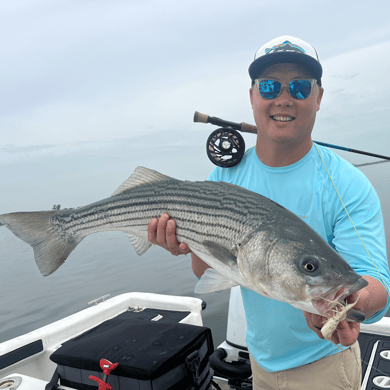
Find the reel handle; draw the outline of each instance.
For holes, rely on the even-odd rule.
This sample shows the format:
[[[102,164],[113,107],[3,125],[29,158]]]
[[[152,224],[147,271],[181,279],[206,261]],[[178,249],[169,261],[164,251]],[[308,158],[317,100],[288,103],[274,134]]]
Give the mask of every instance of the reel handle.
[[[218,126],[227,127],[225,126],[230,127],[236,130],[240,130],[242,132],[252,133],[256,134],[257,130],[256,126],[243,122],[242,123],[238,123],[227,121],[224,120],[217,117],[212,117],[206,114],[203,114],[199,112],[195,111],[193,121],[195,122],[206,123],[210,123]]]

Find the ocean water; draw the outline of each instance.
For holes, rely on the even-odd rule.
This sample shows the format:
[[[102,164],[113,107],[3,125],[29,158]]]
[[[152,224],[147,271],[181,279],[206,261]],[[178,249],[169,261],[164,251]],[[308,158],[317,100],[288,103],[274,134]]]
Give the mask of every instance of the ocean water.
[[[31,247],[15,237],[8,229],[2,229],[0,237],[1,259],[0,322],[0,342],[10,339],[43,326],[88,307],[87,303],[96,298],[108,294],[112,297],[127,292],[148,292],[162,294],[199,297],[207,303],[207,308],[202,312],[204,325],[214,329],[213,336],[216,344],[222,342],[225,338],[229,292],[224,292],[213,294],[195,294],[194,289],[197,279],[192,273],[190,255],[173,257],[166,251],[156,246],[152,247],[141,257],[136,254],[125,234],[118,232],[99,233],[85,238],[64,264],[54,274],[43,278],[36,267]]]
[[[191,260],[189,255],[174,257],[160,247],[153,247],[141,257],[135,253],[125,234],[117,232],[99,233],[84,239],[60,269],[48,277],[42,277],[35,264],[31,247],[18,239],[7,228],[0,228],[0,342],[16,337],[86,308],[89,301],[107,294],[115,295],[134,291],[186,296],[196,296],[207,302],[207,307],[203,314],[204,325],[212,329],[215,347],[225,339],[229,295],[228,291],[211,294],[194,294],[194,287],[197,281],[191,270]],[[386,163],[361,168],[373,184],[381,200],[387,240],[388,258],[390,253],[390,209],[389,198],[390,182]]]

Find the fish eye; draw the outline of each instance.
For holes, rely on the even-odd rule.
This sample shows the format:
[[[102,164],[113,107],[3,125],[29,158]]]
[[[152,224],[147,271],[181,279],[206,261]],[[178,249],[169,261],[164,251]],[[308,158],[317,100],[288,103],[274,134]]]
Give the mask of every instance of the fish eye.
[[[301,266],[302,268],[305,273],[310,274],[314,273],[319,267],[318,261],[316,259],[310,258],[306,258],[302,260]]]

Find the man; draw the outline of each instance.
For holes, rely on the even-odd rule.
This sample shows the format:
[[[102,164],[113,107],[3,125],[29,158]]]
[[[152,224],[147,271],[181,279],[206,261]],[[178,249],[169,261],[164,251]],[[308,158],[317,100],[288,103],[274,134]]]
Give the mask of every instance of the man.
[[[209,180],[230,182],[266,196],[298,215],[332,246],[351,266],[370,283],[365,289],[350,296],[348,302],[358,301],[354,307],[365,313],[368,322],[378,321],[386,312],[389,306],[387,291],[390,287],[383,222],[379,201],[373,188],[361,172],[326,148],[313,144],[311,134],[324,91],[321,85],[322,68],[316,51],[311,45],[297,38],[285,36],[270,41],[259,49],[249,69],[251,80],[250,99],[257,128],[257,140],[255,148],[250,149],[239,164],[231,168],[217,168],[211,173]],[[320,330],[327,318],[300,311],[285,303],[273,300],[241,287],[247,322],[247,344],[251,355],[254,389],[359,389],[361,380],[360,358],[357,340],[360,324],[341,321],[330,342],[324,340]],[[189,249],[184,243],[178,244],[175,235],[175,222],[164,214],[159,221],[153,220],[149,226],[149,240],[167,249],[176,255],[189,253]],[[192,269],[199,278],[209,266],[192,253]],[[340,348],[334,344],[340,344],[348,348]],[[354,229],[354,224],[361,238]]]

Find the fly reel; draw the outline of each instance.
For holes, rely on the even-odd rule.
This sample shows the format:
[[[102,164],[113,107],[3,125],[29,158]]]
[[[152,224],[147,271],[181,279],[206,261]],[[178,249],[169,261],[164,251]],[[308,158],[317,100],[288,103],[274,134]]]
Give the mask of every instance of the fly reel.
[[[206,147],[207,155],[211,162],[220,167],[232,167],[240,162],[245,152],[245,143],[243,138],[239,132],[229,127],[222,127],[212,132],[207,140]]]
[[[218,129],[211,134],[207,141],[207,154],[210,160],[216,165],[223,167],[232,167],[240,162],[245,152],[245,145],[244,140],[240,134],[236,130],[243,132],[257,134],[257,127],[244,122],[240,123],[237,123],[224,120],[217,117],[212,117],[202,113],[195,111],[194,116],[194,122],[207,123],[223,127]],[[390,156],[385,156],[354,149],[344,147],[325,143],[317,141],[313,141],[314,143],[332,148],[374,157],[384,159],[383,161],[354,165],[359,167],[365,165],[376,164],[390,161]]]

